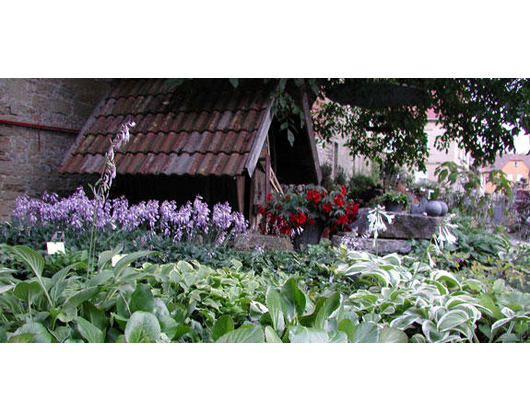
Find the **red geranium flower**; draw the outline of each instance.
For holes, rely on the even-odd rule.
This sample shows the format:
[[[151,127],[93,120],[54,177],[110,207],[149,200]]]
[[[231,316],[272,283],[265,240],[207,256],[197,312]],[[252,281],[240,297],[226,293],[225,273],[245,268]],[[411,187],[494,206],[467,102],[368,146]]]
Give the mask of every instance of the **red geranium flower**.
[[[306,195],[306,199],[315,203],[316,204],[318,204],[322,198],[321,194],[316,190],[315,189],[311,189]]]
[[[344,205],[344,201],[339,195],[335,196],[333,200],[336,205],[340,208],[342,208]]]

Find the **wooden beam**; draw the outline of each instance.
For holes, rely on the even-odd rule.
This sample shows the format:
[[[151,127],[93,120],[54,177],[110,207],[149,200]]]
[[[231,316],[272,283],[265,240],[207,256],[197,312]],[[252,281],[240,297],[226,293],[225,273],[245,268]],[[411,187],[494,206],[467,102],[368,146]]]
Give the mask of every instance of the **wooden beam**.
[[[266,110],[265,115],[259,127],[253,144],[246,162],[245,167],[247,170],[250,177],[252,177],[255,168],[261,153],[263,147],[267,137],[268,133],[272,120],[272,114],[271,110],[274,103],[273,98],[268,105]]]
[[[322,174],[320,166],[314,133],[310,111],[310,106],[308,97],[306,89],[305,88],[305,83],[302,92],[302,103],[307,131],[314,168],[317,181],[318,184],[320,184],[322,180]]]
[[[280,183],[279,182],[274,172],[271,167],[270,174],[270,182],[275,191],[281,194],[282,195],[284,195],[284,193]]]
[[[239,175],[241,176],[236,176],[236,187],[238,206],[238,211],[243,214],[246,214],[244,213],[245,207],[245,176],[243,175]]]

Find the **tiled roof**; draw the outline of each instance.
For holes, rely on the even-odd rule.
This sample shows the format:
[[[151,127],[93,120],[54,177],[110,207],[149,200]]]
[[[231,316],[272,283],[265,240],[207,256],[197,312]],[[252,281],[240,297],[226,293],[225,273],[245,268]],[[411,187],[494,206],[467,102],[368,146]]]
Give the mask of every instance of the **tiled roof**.
[[[120,149],[116,156],[117,172],[122,174],[233,175],[242,174],[254,141],[271,103],[270,89],[261,82],[252,80],[241,80],[238,89],[233,90],[227,79],[198,79],[180,84],[170,79],[123,79],[98,107],[86,124],[59,170],[64,173],[99,173],[103,169],[104,157],[109,145],[109,139],[116,134],[121,123],[130,118],[137,125],[131,129],[130,141]]]
[[[530,168],[530,156],[525,154],[506,154],[501,157],[497,158],[493,165],[488,166],[483,169],[488,171],[492,170],[502,170],[506,164],[512,161],[523,161],[526,166]]]

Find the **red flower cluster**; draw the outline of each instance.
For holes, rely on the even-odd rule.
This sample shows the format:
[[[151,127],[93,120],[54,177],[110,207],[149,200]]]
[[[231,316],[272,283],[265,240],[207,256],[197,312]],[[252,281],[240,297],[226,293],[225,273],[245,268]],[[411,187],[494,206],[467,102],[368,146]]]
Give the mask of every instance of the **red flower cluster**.
[[[346,197],[346,190],[344,186],[342,186],[341,190],[336,192],[333,196],[332,203],[327,203],[323,206],[323,210],[333,216],[330,226],[330,233],[333,234],[342,231],[351,231],[350,225],[355,219],[359,205],[350,201]]]
[[[318,205],[318,204],[322,198],[326,195],[325,191],[322,192],[322,194],[318,191],[315,189],[311,189],[306,195],[306,199],[311,202]]]
[[[328,193],[323,187],[316,186],[308,188],[304,191],[289,190],[287,195],[277,197],[273,199],[271,195],[267,195],[265,207],[259,207],[259,212],[263,217],[260,227],[262,233],[267,234],[281,233],[291,235],[301,228],[318,223],[322,228],[329,227],[331,233],[350,230],[349,226],[355,218],[359,206],[346,198],[347,189],[343,186]]]
[[[299,211],[298,213],[294,214],[290,214],[289,219],[292,224],[296,226],[302,226],[306,223],[307,219],[307,215]]]

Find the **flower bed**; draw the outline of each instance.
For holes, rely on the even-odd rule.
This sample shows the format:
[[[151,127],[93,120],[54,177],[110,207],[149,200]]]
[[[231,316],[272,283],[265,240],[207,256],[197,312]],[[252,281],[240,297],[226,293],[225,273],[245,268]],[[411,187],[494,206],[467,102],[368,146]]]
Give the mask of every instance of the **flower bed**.
[[[74,194],[65,198],[60,198],[55,194],[44,193],[40,200],[22,196],[17,199],[12,224],[4,225],[0,240],[13,243],[38,241],[63,240],[80,243],[87,242],[87,234],[93,225],[100,234],[107,237],[116,236],[118,240],[130,236],[136,238],[139,246],[148,246],[150,241],[156,236],[176,242],[195,242],[206,243],[218,246],[233,241],[247,230],[249,224],[241,213],[233,212],[228,203],[217,203],[211,210],[199,195],[194,201],[178,207],[174,201],[162,201],[152,200],[132,205],[123,197],[105,201],[88,198],[81,187]]]

